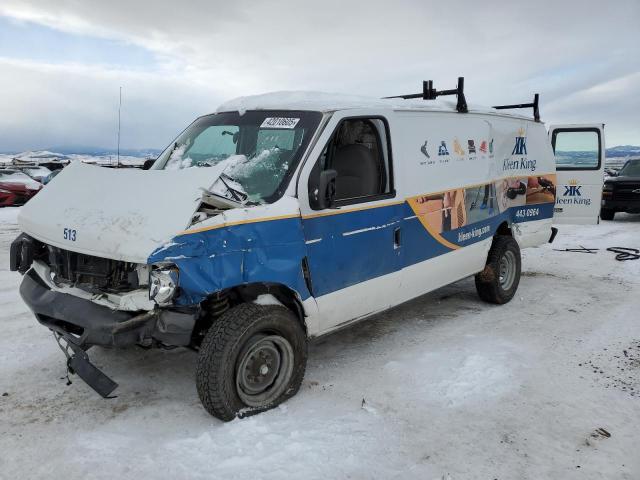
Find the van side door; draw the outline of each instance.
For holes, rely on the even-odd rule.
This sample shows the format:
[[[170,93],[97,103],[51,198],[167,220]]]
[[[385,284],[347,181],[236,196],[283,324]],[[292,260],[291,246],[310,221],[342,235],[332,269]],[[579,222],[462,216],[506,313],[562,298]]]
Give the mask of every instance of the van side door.
[[[555,156],[557,176],[557,182],[556,201],[554,209],[554,224],[597,224],[599,220],[604,176],[605,156],[604,124],[588,125],[571,125],[554,125],[549,127],[549,135]]]
[[[312,294],[316,299],[320,315],[319,328],[325,332],[347,322],[393,306],[394,291],[399,287],[399,271],[401,264],[401,202],[396,198],[389,121],[384,115],[335,112],[302,170],[298,186],[303,228],[308,254],[307,259]],[[319,191],[320,177],[323,171],[336,176],[331,187],[336,190],[333,205],[318,206],[318,197],[326,193]]]

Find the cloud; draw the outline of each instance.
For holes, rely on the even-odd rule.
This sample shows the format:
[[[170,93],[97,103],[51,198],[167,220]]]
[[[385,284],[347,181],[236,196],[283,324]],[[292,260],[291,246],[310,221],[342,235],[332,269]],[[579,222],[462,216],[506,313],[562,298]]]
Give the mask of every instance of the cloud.
[[[640,109],[640,71],[632,74],[599,83],[590,87],[575,91],[553,102],[548,109],[548,115],[564,123],[604,123],[606,142],[609,146],[624,144],[640,144],[640,126],[638,121]]]
[[[132,148],[163,147],[198,114],[212,112],[222,99],[210,91],[189,83],[180,75],[145,73],[74,64],[57,65],[0,58],[0,91],[12,93],[3,98],[0,119],[0,146],[7,150],[37,149],[58,145],[92,145],[115,148],[116,141],[119,86],[124,84],[122,118],[122,146]]]
[[[190,112],[192,117],[215,109],[207,103],[235,96],[275,90],[308,89],[383,96],[420,90],[421,80],[432,78],[440,88],[452,88],[458,75],[465,75],[468,101],[489,104],[527,101],[535,91],[542,95],[544,121],[563,121],[578,112],[595,114],[595,121],[611,116],[612,134],[630,142],[640,138],[640,126],[627,126],[634,102],[591,112],[565,99],[572,95],[640,72],[637,46],[640,39],[635,19],[640,18],[640,3],[632,0],[611,3],[603,13],[601,2],[589,1],[552,2],[547,0],[527,3],[487,1],[430,2],[405,0],[348,2],[329,0],[319,3],[292,1],[250,2],[192,1],[188,2],[126,1],[49,2],[42,0],[2,0],[0,15],[83,35],[115,39],[148,49],[158,57],[158,66],[146,75],[130,76],[124,72],[94,71],[89,78],[71,69],[74,85],[92,77],[98,86],[95,92],[86,86],[66,102],[85,106],[90,99],[106,102],[122,77],[134,86],[125,85],[130,103],[138,101],[136,92],[154,92],[153,108],[146,97],[138,102],[158,117],[136,112],[136,118],[155,124],[163,117],[174,129],[172,111]],[[140,136],[155,145],[169,143],[164,128],[156,128]],[[620,84],[628,93],[637,92],[637,82]],[[79,126],[78,136],[86,131]]]

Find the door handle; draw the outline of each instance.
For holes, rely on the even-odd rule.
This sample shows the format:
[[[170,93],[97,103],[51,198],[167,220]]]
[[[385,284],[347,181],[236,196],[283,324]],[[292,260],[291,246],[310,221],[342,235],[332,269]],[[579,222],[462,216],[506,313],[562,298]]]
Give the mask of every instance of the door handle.
[[[399,227],[395,228],[393,233],[394,243],[394,249],[396,249],[400,248],[401,244],[401,229],[402,228]]]

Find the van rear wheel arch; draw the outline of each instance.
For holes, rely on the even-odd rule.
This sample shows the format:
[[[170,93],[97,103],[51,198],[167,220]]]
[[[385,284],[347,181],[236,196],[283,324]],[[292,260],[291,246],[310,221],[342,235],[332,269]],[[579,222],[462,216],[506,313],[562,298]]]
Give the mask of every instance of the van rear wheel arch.
[[[510,226],[508,222],[507,221],[503,221],[497,228],[495,236],[496,236],[500,235],[513,237],[512,231]]]

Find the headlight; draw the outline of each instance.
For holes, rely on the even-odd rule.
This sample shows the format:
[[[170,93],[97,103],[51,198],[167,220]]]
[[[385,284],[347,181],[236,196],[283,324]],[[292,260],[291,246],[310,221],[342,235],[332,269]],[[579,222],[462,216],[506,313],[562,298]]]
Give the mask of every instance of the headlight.
[[[170,305],[178,287],[179,273],[177,267],[164,266],[152,270],[150,274],[149,291],[149,298],[161,306],[165,306]]]
[[[603,187],[603,191],[612,191],[613,189],[613,184],[609,183],[604,183]]]

